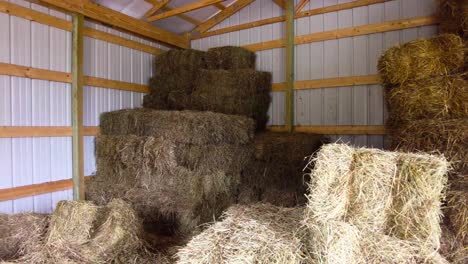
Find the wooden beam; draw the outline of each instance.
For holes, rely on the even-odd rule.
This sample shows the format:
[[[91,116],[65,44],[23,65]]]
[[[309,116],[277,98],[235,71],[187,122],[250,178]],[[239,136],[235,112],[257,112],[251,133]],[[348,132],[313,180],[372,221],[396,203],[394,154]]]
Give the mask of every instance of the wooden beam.
[[[87,76],[85,77],[84,78],[84,84],[87,86],[100,87],[120,90],[131,91],[135,92],[148,93],[149,92],[149,88],[147,85],[143,85],[131,83],[112,80],[105,79],[101,78]]]
[[[348,125],[346,126],[340,125],[336,126],[295,126],[294,129],[295,132],[315,134],[334,135],[385,135],[386,131],[385,126],[380,125],[368,126],[358,126]],[[287,126],[271,126],[266,128],[270,131],[277,132],[288,132]]]
[[[73,196],[74,200],[84,200],[84,165],[83,142],[83,137],[80,129],[83,122],[83,43],[84,17],[82,14],[72,14],[72,21],[73,25],[72,30],[72,77],[71,93],[72,101],[72,164],[73,173],[72,175],[73,183]]]
[[[295,37],[295,44],[298,45],[308,43],[342,38],[356,36],[399,30],[437,24],[439,21],[436,16],[426,16],[420,17],[384,22],[353,27],[328,31],[304,35]],[[252,51],[258,51],[271,49],[285,47],[285,39],[275,40],[247,45],[243,47]]]
[[[225,1],[226,0],[200,0],[202,1],[195,2],[181,7],[175,8],[169,11],[164,12],[159,14],[148,17],[147,20],[151,22],[170,17],[175,16],[179,14],[186,13],[192,11],[211,5]]]
[[[213,5],[215,7],[219,9],[219,10],[223,10],[226,9],[226,6],[223,5],[219,3],[217,3]]]
[[[143,17],[146,18],[147,18],[154,14],[169,3],[170,0],[158,0],[160,1],[154,0],[144,0],[147,2],[153,5],[153,7],[145,13]]]
[[[82,129],[83,136],[95,136],[99,135],[100,131],[100,128],[97,126],[83,126]]]
[[[287,0],[285,12],[286,16],[286,28],[285,32],[286,42],[286,84],[287,88],[286,93],[286,118],[285,122],[289,133],[293,133],[294,123],[294,64],[294,47],[295,49],[294,40],[295,31],[294,28],[294,0]]]
[[[201,34],[192,36],[191,39],[198,39],[215,35],[218,35],[251,28],[285,21],[285,16],[280,16],[276,17],[270,18],[242,24],[234,26],[222,28],[222,29],[205,32]],[[344,10],[353,8],[357,7],[366,6],[372,4],[382,3],[386,0],[357,0],[359,1],[348,2],[350,3],[339,4],[322,8],[313,9],[306,11],[300,12],[295,15],[296,20],[298,18],[327,13],[330,12]]]
[[[286,7],[285,1],[288,1],[286,0],[273,0],[274,3],[283,9],[287,8]]]
[[[310,0],[302,0],[296,5],[295,12],[295,13],[299,13],[302,9],[309,1]]]
[[[181,48],[189,48],[189,41],[183,37],[156,27],[146,22],[142,21],[92,2],[88,0],[42,0],[40,1],[74,13],[82,14],[85,16],[100,22],[135,33],[135,34],[143,36],[156,41],[163,42]]]
[[[72,78],[70,73],[40,69],[11,64],[4,63],[0,63],[0,75],[6,75],[19,77],[37,79],[42,80],[46,80],[60,82],[71,83]]]
[[[294,85],[294,89],[298,90],[305,89],[333,88],[334,87],[343,87],[361,85],[369,85],[382,83],[381,82],[379,75],[365,75],[361,76],[340,77],[323,79],[309,80],[295,81]],[[284,91],[288,89],[286,83],[276,83],[272,85],[272,91]]]
[[[179,14],[176,16],[192,24],[196,25],[200,25],[202,22],[191,17],[187,15],[183,14]],[[167,6],[166,6],[162,8],[163,10],[167,11],[174,10],[171,7]]]
[[[198,26],[192,31],[192,35],[197,35],[203,33],[207,31],[213,27],[231,16],[243,8],[251,3],[256,0],[238,0],[227,7],[226,8],[226,9],[218,13],[211,18],[204,22]]]
[[[15,187],[11,188],[4,189],[0,189],[0,201],[7,201],[27,197],[54,192],[68,190],[73,187],[73,182],[70,178],[65,180],[62,180],[31,185]],[[85,181],[91,180],[91,176],[86,176]]]
[[[0,138],[9,138],[32,137],[64,137],[72,135],[72,128],[67,126],[56,126],[52,127],[40,126],[0,126]]]

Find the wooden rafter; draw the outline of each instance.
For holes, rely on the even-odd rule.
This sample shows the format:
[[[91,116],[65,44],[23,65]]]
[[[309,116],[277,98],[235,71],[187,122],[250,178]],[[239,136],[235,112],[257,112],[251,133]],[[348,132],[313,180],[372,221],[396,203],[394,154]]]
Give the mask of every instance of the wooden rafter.
[[[223,5],[219,3],[217,3],[213,5],[215,7],[219,9],[219,10],[223,10],[226,9],[226,6]]]
[[[286,5],[284,1],[284,0],[273,0],[274,4],[275,3],[283,9],[287,8],[286,7]]]
[[[170,0],[144,0],[147,2],[153,5],[153,7],[145,13],[143,17],[146,18],[147,18],[151,16],[156,13],[156,12],[164,7],[168,4]]]
[[[196,25],[200,25],[202,22],[193,18],[190,16],[183,14],[179,14],[176,16],[192,24]],[[166,6],[162,8],[162,10],[169,11],[174,10],[171,7],[167,6]]]
[[[202,8],[208,6],[225,1],[226,0],[200,0],[202,1],[192,3],[181,7],[175,8],[169,11],[164,12],[159,14],[148,17],[147,20],[151,22],[162,19],[174,16]]]
[[[216,25],[223,21],[254,1],[255,0],[237,0],[237,1],[233,3],[227,7],[222,11],[218,13],[211,18],[204,22],[198,26],[192,31],[192,35],[195,35],[203,33],[207,31]]]
[[[295,9],[295,13],[299,13],[302,9],[309,1],[310,0],[302,0],[296,5]]]

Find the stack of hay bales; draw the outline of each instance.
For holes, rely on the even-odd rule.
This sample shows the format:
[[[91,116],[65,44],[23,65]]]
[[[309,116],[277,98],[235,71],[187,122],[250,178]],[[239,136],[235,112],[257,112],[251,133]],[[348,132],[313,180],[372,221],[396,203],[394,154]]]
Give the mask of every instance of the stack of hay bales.
[[[467,239],[462,233],[468,222],[465,218],[462,224],[452,212],[467,211],[466,204],[463,198],[455,193],[467,193],[468,169],[468,88],[467,73],[464,69],[465,59],[465,46],[462,39],[458,36],[453,34],[443,34],[432,38],[416,40],[400,46],[389,49],[381,58],[379,62],[379,71],[386,87],[386,99],[389,115],[387,122],[390,138],[391,148],[403,151],[421,151],[442,153],[451,161],[453,169],[449,176],[448,205],[445,213],[447,222],[452,230],[457,234],[457,239],[464,241],[466,247],[468,246]]]
[[[132,262],[145,263],[159,259],[163,261],[164,257],[148,252],[142,238],[142,223],[130,205],[120,200],[114,200],[104,207],[97,206],[90,202],[82,201],[63,201],[59,202],[53,214],[47,217],[38,215],[16,215],[8,216],[8,221],[4,226],[11,228],[10,233],[17,232],[9,237],[10,244],[9,249],[15,248],[16,253],[8,258],[1,258],[16,263],[128,263]]]
[[[239,47],[227,46],[226,47],[212,48],[206,52],[193,50],[171,50],[156,57],[155,64],[155,74],[150,82],[151,92],[144,97],[144,107],[156,109],[179,110],[191,110],[210,111],[228,114],[242,115],[252,118],[257,121],[257,130],[263,130],[268,120],[267,113],[270,103],[271,73],[255,71],[255,53]]]
[[[254,121],[246,117],[207,112],[185,111],[158,111],[150,109],[133,109],[104,113],[101,117],[101,135],[96,138],[97,175],[94,181],[90,183],[87,192],[88,198],[100,204],[105,204],[114,198],[121,198],[131,203],[147,224],[159,226],[170,234],[191,235],[199,225],[211,221],[220,215],[225,208],[234,203],[242,172],[253,156],[253,141]]]
[[[339,144],[327,144],[309,162],[315,162],[315,167],[310,176],[310,192],[306,208],[283,208],[267,204],[239,205],[229,208],[223,220],[213,225],[195,237],[183,248],[177,252],[177,263],[340,263],[346,264],[391,263],[448,263],[435,251],[439,248],[441,231],[439,224],[442,198],[447,179],[446,174],[449,165],[444,157],[426,154],[411,154],[395,152],[387,152],[375,149],[361,149]]]
[[[307,164],[307,157],[318,150],[328,139],[320,135],[314,135],[299,133],[290,134],[270,132],[265,132],[256,135],[255,140],[255,158],[250,162],[248,167],[242,175],[239,198],[239,202],[243,204],[262,201],[270,203],[274,205],[292,207],[290,206],[304,205],[306,201],[305,196],[307,186],[305,176],[303,169]]]

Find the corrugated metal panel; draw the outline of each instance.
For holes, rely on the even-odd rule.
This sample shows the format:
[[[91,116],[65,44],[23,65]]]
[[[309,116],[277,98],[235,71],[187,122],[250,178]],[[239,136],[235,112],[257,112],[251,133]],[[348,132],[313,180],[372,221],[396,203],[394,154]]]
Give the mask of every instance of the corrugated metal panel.
[[[377,61],[383,51],[397,44],[402,43],[421,37],[428,37],[437,33],[437,26],[425,26],[418,28],[310,43],[296,46],[295,56],[296,68],[296,80],[307,80],[373,74],[377,73]],[[383,98],[383,88],[379,85],[363,85],[363,86],[328,88],[295,91],[295,123],[299,125],[383,125],[386,113]],[[349,27],[413,17],[431,15],[435,13],[437,5],[435,0],[396,0],[383,3],[296,19],[296,35],[302,35]],[[283,22],[205,38],[192,41],[192,47],[203,50],[212,47],[226,45],[244,45],[281,38],[283,34]],[[269,1],[257,0],[229,19],[217,25],[214,29],[218,29],[280,15],[280,11]],[[284,81],[284,48],[257,52],[257,69],[271,71],[275,83]],[[343,135],[331,137],[360,146],[372,146],[382,148],[384,144],[384,136],[349,136]],[[278,125],[284,124],[284,94],[275,91],[269,113],[271,120],[269,124]],[[315,0],[308,3],[302,10],[314,9],[353,1],[351,0]]]
[[[70,85],[66,84],[18,77],[0,76],[0,89],[2,105],[0,109],[0,125],[29,126],[71,126],[70,97]],[[63,179],[71,179],[71,141],[70,137],[58,138],[44,138],[8,138],[0,139],[0,151],[1,167],[0,188],[8,188]],[[70,53],[71,33],[2,13],[0,17],[0,61],[10,63],[39,68],[61,71],[70,71]],[[46,213],[51,211],[57,201],[70,198],[70,190],[14,200],[0,203],[0,212],[14,213],[18,212],[31,211]],[[10,1],[14,3],[69,20],[70,16],[24,1]]]

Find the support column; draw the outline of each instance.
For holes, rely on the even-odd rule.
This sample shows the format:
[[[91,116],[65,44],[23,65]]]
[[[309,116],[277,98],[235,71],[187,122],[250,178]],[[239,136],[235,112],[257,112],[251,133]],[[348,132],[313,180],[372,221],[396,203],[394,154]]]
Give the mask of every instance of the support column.
[[[294,47],[295,49],[294,40],[294,34],[295,36],[294,27],[294,0],[286,0],[286,7],[285,11],[286,15],[286,63],[286,82],[287,86],[286,93],[286,126],[289,133],[293,132],[294,128]]]

